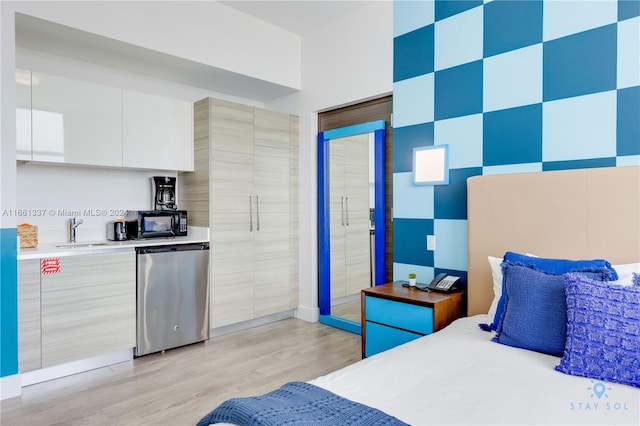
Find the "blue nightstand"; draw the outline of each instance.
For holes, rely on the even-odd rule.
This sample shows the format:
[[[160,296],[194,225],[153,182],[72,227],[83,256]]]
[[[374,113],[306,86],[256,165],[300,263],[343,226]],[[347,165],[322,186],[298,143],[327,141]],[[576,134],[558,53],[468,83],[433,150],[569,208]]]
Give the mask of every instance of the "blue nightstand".
[[[463,315],[463,291],[448,293],[427,292],[416,289],[404,287],[400,284],[389,283],[362,290],[362,357],[367,357],[442,329]]]

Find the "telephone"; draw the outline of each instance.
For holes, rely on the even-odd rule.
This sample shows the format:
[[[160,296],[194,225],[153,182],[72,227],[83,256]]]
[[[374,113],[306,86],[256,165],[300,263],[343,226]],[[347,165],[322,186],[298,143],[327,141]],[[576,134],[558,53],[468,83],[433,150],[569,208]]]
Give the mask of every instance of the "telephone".
[[[447,275],[446,273],[442,273],[435,276],[431,283],[427,285],[428,289],[441,292],[450,292],[458,289],[454,286],[460,281],[460,277]]]

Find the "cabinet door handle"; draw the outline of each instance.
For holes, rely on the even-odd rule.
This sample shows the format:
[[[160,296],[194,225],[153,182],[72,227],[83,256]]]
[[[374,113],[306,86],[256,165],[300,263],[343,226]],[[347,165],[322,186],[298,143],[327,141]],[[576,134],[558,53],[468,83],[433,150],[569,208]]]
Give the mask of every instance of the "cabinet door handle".
[[[346,226],[349,226],[349,197],[346,197]]]
[[[252,195],[250,195],[249,198],[249,207],[250,207],[249,211],[250,221],[250,232],[253,232],[253,221],[252,202]]]
[[[260,227],[259,202],[259,195],[256,194],[256,217],[257,231],[260,231]]]
[[[344,204],[344,197],[345,196],[341,197],[341,225],[344,226],[345,224]]]

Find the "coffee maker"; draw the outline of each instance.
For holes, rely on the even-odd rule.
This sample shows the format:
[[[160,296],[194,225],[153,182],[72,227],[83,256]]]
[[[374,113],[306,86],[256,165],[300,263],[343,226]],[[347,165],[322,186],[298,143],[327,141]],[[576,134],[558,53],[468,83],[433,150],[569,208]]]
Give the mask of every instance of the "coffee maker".
[[[152,204],[154,210],[177,210],[176,201],[176,177],[154,176],[152,179],[152,198],[153,196]]]

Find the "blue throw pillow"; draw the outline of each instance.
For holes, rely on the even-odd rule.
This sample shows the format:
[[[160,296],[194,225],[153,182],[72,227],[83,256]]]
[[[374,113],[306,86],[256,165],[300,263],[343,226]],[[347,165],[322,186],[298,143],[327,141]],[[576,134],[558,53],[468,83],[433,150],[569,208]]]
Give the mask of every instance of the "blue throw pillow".
[[[585,260],[554,259],[528,256],[513,252],[506,252],[503,259],[503,283],[502,294],[498,302],[496,312],[492,323],[479,325],[485,330],[498,330],[500,321],[503,316],[506,305],[505,292],[504,265],[507,263],[529,267],[544,272],[556,275],[560,275],[571,272],[598,272],[603,275],[603,279],[610,280],[617,280],[618,278],[616,271],[609,262],[603,259]]]
[[[564,352],[566,329],[566,313],[565,286],[563,276],[550,274],[526,267],[507,263],[503,269],[503,274],[505,282],[505,294],[508,301],[502,320],[493,341],[510,346],[561,356]]]
[[[506,252],[504,256],[504,261],[527,266],[533,267],[539,270],[558,275],[576,271],[593,271],[598,269],[605,268],[611,271],[611,275],[610,280],[617,280],[618,278],[616,271],[609,262],[603,259],[583,260],[556,259],[528,256],[512,252]]]
[[[506,262],[503,269],[505,285],[505,307],[504,314],[499,323],[499,327],[493,341],[510,346],[531,350],[558,356],[562,356],[565,347],[566,335],[567,313],[565,290],[565,283],[563,275],[555,275],[524,266],[511,264]],[[584,276],[599,280],[608,275],[606,269],[600,271],[588,272],[579,272]]]
[[[597,282],[576,274],[565,275],[566,287],[567,317],[567,336],[564,355],[556,369],[567,374],[587,377],[640,387],[640,287],[634,286],[623,287],[608,283]]]

